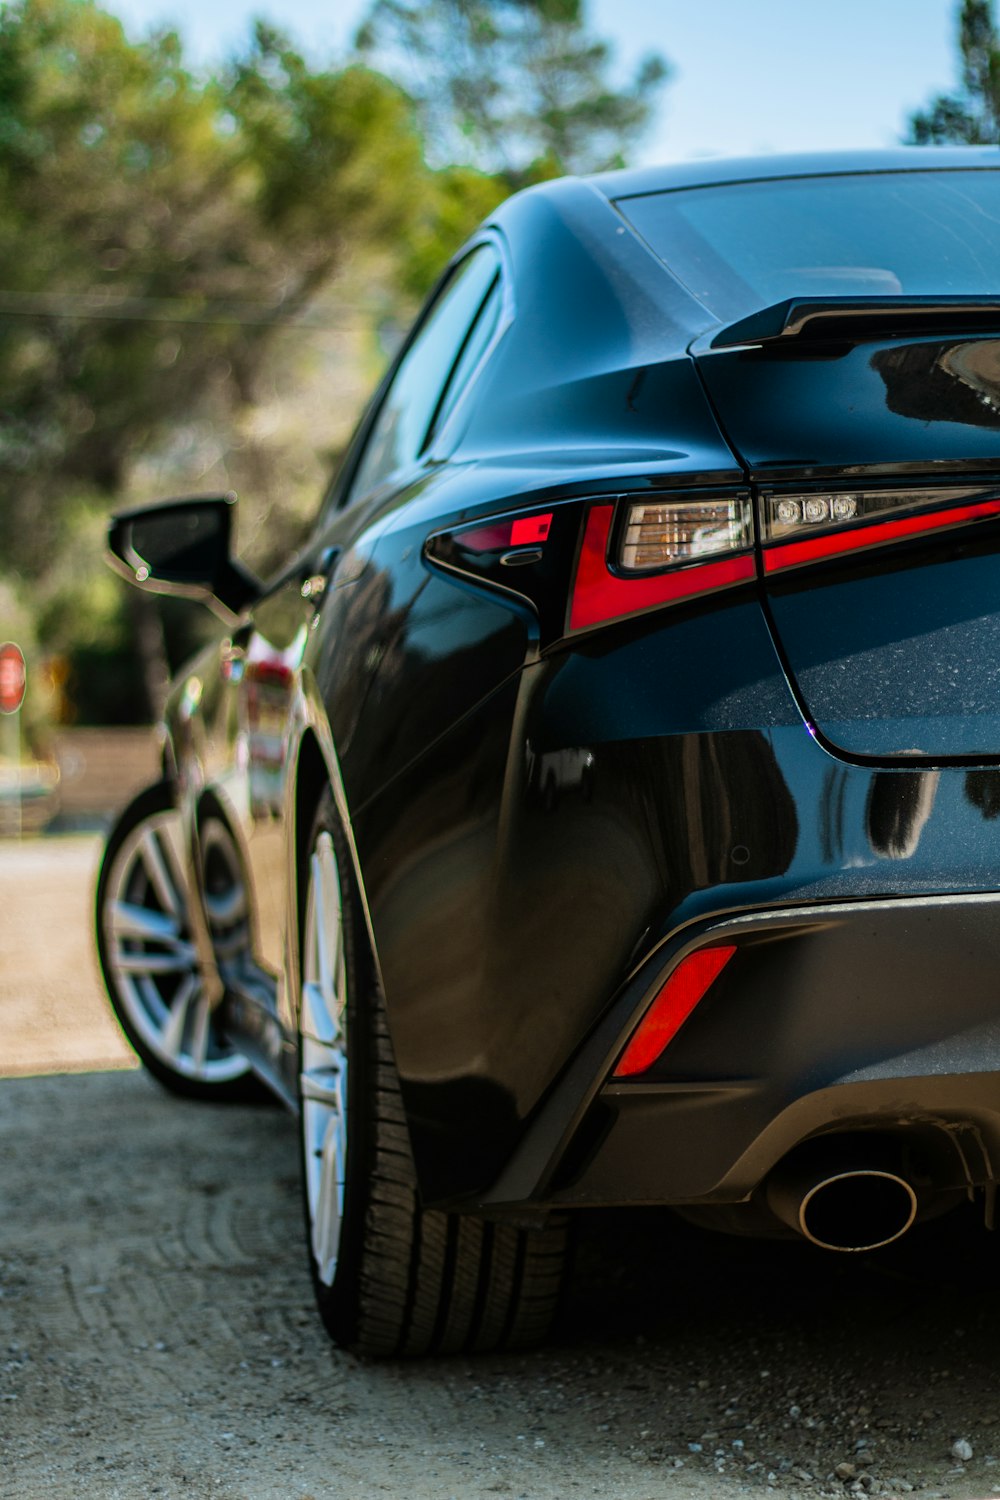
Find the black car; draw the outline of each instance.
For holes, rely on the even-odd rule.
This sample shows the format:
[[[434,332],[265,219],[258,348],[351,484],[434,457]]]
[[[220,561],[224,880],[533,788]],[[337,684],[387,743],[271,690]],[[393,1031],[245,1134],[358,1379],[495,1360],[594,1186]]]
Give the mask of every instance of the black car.
[[[993,1219],[1000,1143],[1000,154],[978,148],[701,163],[547,183],[508,200],[448,268],[365,415],[303,552],[265,584],[235,559],[233,496],[178,501],[117,516],[110,534],[117,565],[142,587],[207,598],[228,633],[178,674],[164,723],[162,781],[134,801],[110,837],[98,890],[98,942],[108,990],[122,1026],[151,1072],[172,1089],[204,1098],[244,1097],[263,1084],[299,1113],[311,1265],[321,1314],[334,1339],[367,1354],[512,1347],[543,1335],[558,1297],[573,1209],[663,1203],[704,1225],[759,1235],[798,1233],[832,1250],[874,1249],[973,1194]]]

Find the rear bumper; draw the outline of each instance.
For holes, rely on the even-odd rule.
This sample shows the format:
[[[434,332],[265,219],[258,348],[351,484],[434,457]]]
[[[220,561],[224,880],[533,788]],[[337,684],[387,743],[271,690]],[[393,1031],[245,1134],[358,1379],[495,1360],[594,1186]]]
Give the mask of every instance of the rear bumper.
[[[561,1081],[484,1206],[529,1201],[578,1206],[641,1203],[703,1204],[740,1202],[755,1190],[781,1158],[806,1139],[831,1131],[880,1130],[944,1134],[945,1188],[980,1184],[1000,1177],[1000,894],[847,903],[751,914],[686,930],[655,954],[615,1003]],[[667,974],[692,949],[708,942],[736,943],[737,953],[660,1059],[640,1078],[616,1081],[610,1075],[622,1047]]]

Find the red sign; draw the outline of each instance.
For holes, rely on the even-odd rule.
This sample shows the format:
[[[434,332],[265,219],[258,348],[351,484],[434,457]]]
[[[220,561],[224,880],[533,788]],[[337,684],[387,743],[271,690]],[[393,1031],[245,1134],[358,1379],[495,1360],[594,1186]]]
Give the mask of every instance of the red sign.
[[[0,713],[11,714],[19,710],[24,698],[26,675],[24,657],[20,648],[13,641],[0,645]]]

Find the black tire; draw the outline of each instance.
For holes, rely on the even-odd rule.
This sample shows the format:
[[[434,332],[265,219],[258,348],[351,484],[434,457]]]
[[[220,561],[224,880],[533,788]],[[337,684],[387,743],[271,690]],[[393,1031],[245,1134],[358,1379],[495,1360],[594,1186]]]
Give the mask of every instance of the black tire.
[[[316,1300],[325,1326],[335,1342],[365,1356],[391,1357],[522,1348],[545,1338],[559,1304],[567,1257],[569,1224],[565,1215],[550,1215],[543,1227],[531,1229],[421,1207],[396,1068],[349,854],[330,792],[325,793],[317,813],[304,860],[302,938],[303,1007],[300,1016],[300,1092],[307,1241]],[[335,925],[337,895],[342,913],[342,1011],[335,1044],[318,1045],[313,1038],[325,1025],[310,1019],[318,1002],[308,987],[317,968],[308,958],[317,916],[311,905],[322,885],[321,863],[332,855],[338,888],[322,920]],[[333,1079],[338,1067],[341,1109],[347,1077],[344,1141],[326,1150],[332,1127],[318,1128],[316,1095],[331,1101],[337,1094]],[[320,1211],[330,1208],[335,1159],[344,1161],[338,1242],[333,1260]]]
[[[187,908],[188,888],[173,844],[177,815],[170,783],[160,782],[140,793],[124,810],[107,839],[97,884],[95,910],[98,957],[111,1007],[126,1038],[147,1070],[169,1091],[187,1097],[220,1102],[256,1102],[265,1097],[263,1087],[251,1073],[248,1062],[220,1034],[203,997],[199,967],[191,939]],[[233,888],[241,877],[233,855]]]

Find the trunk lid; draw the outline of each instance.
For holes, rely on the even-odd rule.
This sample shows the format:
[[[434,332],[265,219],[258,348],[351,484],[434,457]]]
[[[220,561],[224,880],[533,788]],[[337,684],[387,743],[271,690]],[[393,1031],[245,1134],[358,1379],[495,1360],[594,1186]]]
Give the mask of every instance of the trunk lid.
[[[830,318],[821,330],[799,306],[755,331],[759,344],[732,348],[723,333],[692,351],[713,406],[765,509],[770,497],[913,492],[913,503],[894,515],[933,517],[927,526],[898,524],[877,533],[873,522],[845,523],[843,533],[868,531],[862,546],[777,567],[776,544],[765,541],[765,600],[775,638],[805,717],[831,748],[853,757],[905,762],[1000,757],[1000,517],[978,501],[1000,494],[1000,312],[980,305],[974,331],[934,333],[949,311],[939,302],[916,317],[921,336],[892,335],[880,309],[851,309],[854,327]],[[995,317],[996,336],[981,331]]]

